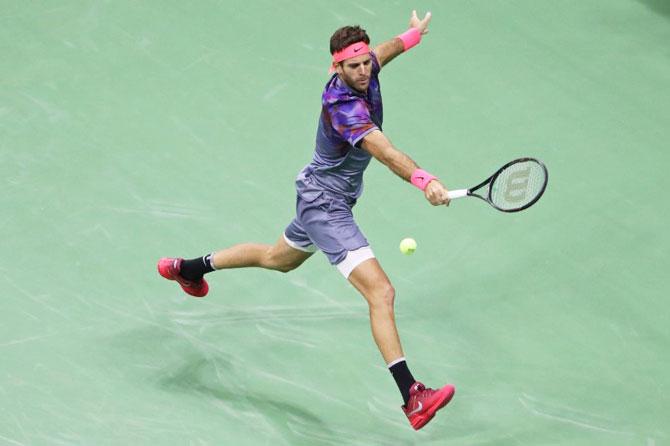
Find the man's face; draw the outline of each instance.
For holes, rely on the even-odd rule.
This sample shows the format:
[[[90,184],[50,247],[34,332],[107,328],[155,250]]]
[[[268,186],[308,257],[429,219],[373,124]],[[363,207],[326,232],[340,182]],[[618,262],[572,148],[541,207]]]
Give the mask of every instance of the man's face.
[[[367,91],[370,81],[372,66],[370,54],[364,54],[359,56],[345,60],[337,65],[336,70],[340,77],[353,89],[363,93]]]

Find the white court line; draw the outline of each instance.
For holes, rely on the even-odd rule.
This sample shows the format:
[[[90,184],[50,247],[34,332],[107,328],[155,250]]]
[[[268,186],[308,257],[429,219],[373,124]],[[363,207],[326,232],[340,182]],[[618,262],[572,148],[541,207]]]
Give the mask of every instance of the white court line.
[[[25,444],[9,438],[0,435],[0,439],[4,441],[8,442],[12,444],[22,446],[26,446]]]
[[[595,425],[572,419],[543,412],[529,405],[524,399],[524,397],[519,397],[518,399],[525,408],[536,415],[561,422],[574,425],[588,429],[603,432],[620,435],[634,435],[634,433],[626,431],[619,431]]]
[[[38,336],[34,336],[25,338],[17,339],[6,342],[0,344],[0,347],[2,347],[19,344],[36,340],[38,340],[58,335],[60,333],[53,333],[51,334]]]

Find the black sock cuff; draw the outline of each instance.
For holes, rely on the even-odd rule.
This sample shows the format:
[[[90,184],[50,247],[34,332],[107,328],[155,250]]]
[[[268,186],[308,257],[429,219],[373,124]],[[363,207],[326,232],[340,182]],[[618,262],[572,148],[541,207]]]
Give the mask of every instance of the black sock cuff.
[[[409,399],[409,393],[410,387],[414,384],[415,380],[410,371],[405,360],[403,359],[388,367],[400,391],[403,398],[405,405]]]
[[[211,261],[212,254],[208,254],[204,256],[188,260],[184,260],[181,265],[180,272],[181,276],[188,280],[197,281],[201,279],[204,274],[214,271]]]

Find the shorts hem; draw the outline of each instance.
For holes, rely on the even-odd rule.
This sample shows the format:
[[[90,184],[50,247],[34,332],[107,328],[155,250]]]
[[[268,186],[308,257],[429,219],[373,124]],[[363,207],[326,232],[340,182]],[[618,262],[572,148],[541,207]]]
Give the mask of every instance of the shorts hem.
[[[375,257],[375,256],[370,246],[369,245],[357,249],[352,251],[348,251],[346,257],[341,262],[336,265],[337,268],[344,277],[348,279],[352,271],[359,265],[363,262],[367,260]]]
[[[305,246],[301,246],[296,243],[288,238],[284,232],[283,235],[284,239],[289,246],[297,250],[308,253],[312,253],[316,252],[316,248],[311,242],[309,245]]]

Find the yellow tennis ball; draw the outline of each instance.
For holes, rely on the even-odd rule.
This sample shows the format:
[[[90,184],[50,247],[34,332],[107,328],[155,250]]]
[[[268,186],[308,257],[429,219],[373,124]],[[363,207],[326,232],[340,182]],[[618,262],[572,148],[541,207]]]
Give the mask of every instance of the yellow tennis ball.
[[[417,246],[417,245],[416,241],[412,238],[404,238],[400,243],[399,247],[401,252],[406,255],[411,255],[416,250]]]

